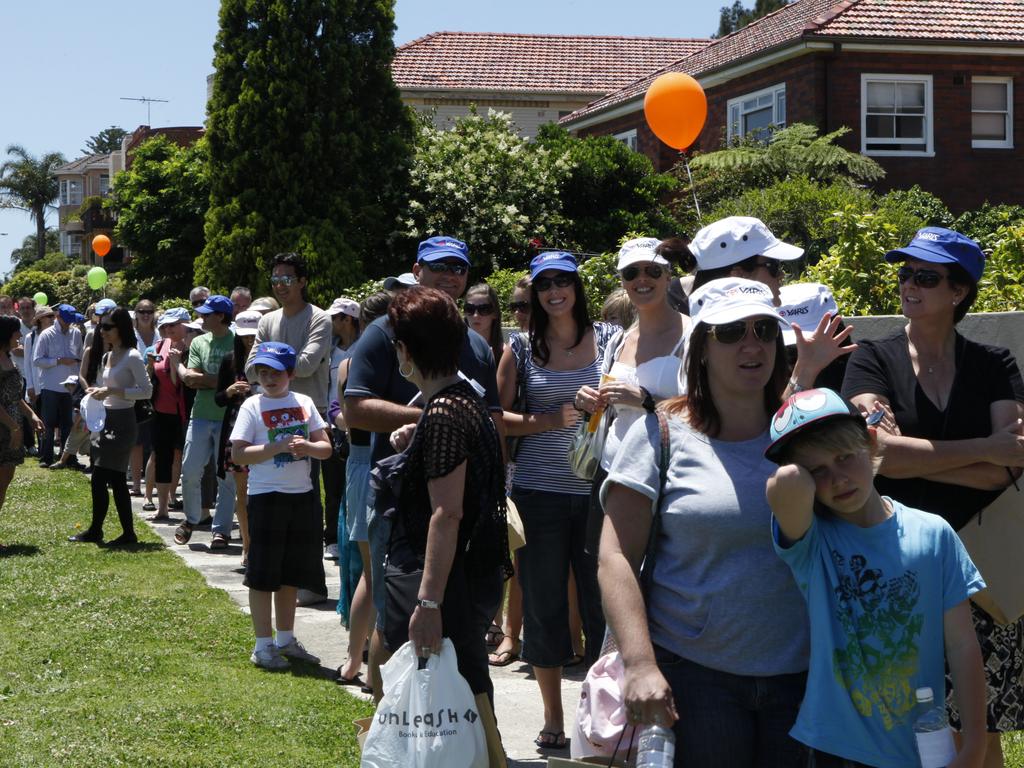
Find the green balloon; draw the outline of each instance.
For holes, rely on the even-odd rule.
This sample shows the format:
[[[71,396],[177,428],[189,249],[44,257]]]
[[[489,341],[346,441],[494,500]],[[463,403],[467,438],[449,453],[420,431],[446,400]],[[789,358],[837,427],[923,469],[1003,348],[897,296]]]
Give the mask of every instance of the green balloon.
[[[45,293],[40,291],[33,295],[33,299],[37,305],[46,305],[48,302],[48,298]]]
[[[102,267],[94,266],[87,273],[87,281],[90,288],[94,290],[99,290],[107,283],[108,277],[106,270]]]

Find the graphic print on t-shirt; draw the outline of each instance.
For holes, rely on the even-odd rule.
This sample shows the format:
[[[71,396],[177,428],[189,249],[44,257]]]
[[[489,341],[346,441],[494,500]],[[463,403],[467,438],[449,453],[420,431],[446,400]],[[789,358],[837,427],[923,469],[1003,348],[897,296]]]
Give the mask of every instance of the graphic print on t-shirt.
[[[303,407],[288,407],[286,408],[266,410],[261,413],[264,426],[268,427],[267,442],[271,443],[289,439],[294,436],[298,436],[308,439],[309,435],[308,422],[308,415]],[[307,457],[297,458],[288,453],[274,455],[274,466],[279,467],[291,462],[299,460],[305,461]]]
[[[871,717],[875,707],[886,730],[906,724],[905,717],[914,710],[916,703],[911,681],[918,671],[918,646],[924,619],[922,613],[916,613],[920,589],[916,573],[908,570],[900,576],[886,579],[882,570],[871,568],[863,555],[852,555],[848,562],[838,551],[830,550],[839,581],[835,591],[838,602],[836,617],[848,639],[846,649],[836,648],[833,653],[833,669],[836,679],[850,694],[853,704],[862,716]]]

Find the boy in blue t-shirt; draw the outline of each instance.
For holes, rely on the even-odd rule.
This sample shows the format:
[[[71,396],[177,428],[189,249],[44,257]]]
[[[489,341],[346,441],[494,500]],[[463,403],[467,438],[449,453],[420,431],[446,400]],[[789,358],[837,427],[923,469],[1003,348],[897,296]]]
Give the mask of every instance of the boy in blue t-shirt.
[[[955,533],[941,517],[904,506],[873,489],[875,436],[858,410],[829,389],[813,389],[790,396],[771,421],[772,442],[765,455],[781,466],[767,482],[767,497],[773,512],[773,539],[777,553],[789,565],[808,606],[811,630],[811,655],[806,692],[791,736],[812,749],[814,766],[874,766],[880,768],[907,768],[920,765],[912,725],[920,713],[914,694],[918,687],[930,686],[940,701],[944,687],[944,657],[948,660],[963,724],[961,749],[951,767],[981,766],[985,751],[985,679],[967,598],[986,586]]]

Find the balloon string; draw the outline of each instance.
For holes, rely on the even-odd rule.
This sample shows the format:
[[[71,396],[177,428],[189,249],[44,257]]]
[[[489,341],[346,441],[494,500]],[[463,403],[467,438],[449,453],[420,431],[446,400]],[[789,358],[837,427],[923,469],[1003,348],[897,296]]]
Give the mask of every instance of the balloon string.
[[[681,151],[680,153],[687,171],[689,181],[699,223],[703,225],[701,212],[698,199],[696,195],[696,191],[686,153]]]

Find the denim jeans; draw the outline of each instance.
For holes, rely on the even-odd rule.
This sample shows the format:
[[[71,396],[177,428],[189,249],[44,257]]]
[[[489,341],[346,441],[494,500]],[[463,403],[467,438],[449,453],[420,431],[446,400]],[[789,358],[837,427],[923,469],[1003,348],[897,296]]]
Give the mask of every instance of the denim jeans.
[[[200,521],[202,514],[201,482],[206,465],[217,453],[222,423],[218,421],[192,418],[187,429],[181,472],[182,496],[185,515],[188,522],[194,526]],[[212,527],[212,533],[221,533],[230,537],[234,512],[235,484],[233,473],[226,473],[224,478],[217,478],[218,489]]]
[[[61,445],[70,436],[73,418],[73,411],[72,398],[69,393],[43,390],[39,396],[40,408],[40,417],[44,425],[44,429],[40,443],[39,456],[42,463],[49,464],[55,462],[53,430],[59,428],[61,436]]]
[[[587,495],[553,493],[514,486],[511,495],[523,522],[526,544],[519,552],[519,577],[523,594],[523,660],[538,667],[551,668],[562,666],[572,658],[573,650],[568,624],[568,573],[571,564],[575,578],[582,624],[586,640],[585,665],[589,667],[597,658],[603,642],[605,624],[597,581],[597,557],[584,551],[589,499]]]
[[[673,728],[676,738],[675,765],[708,768],[801,768],[806,764],[805,747],[787,735],[795,721],[805,689],[806,673],[785,674],[767,677],[740,676],[712,669],[684,659],[656,646],[655,653],[658,666],[671,688],[679,719]]]

